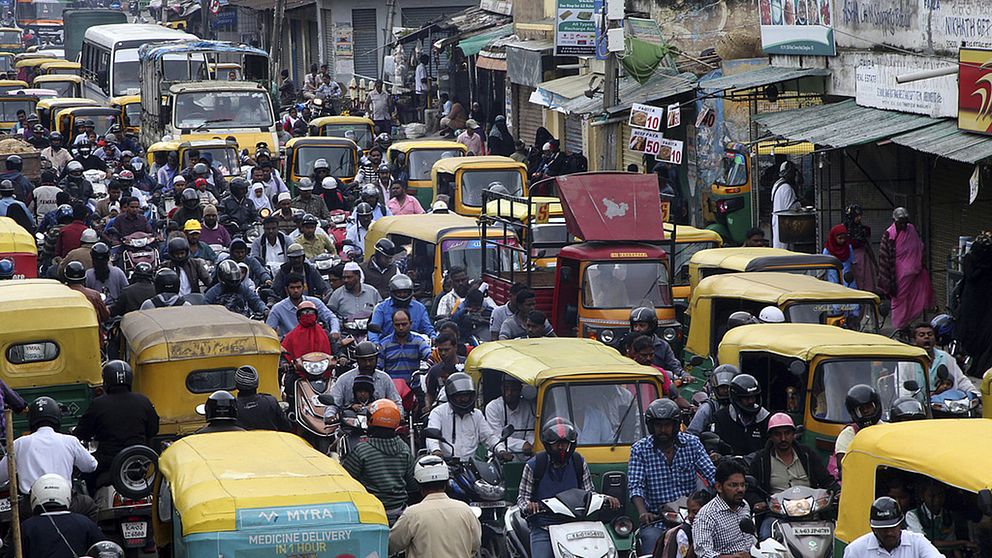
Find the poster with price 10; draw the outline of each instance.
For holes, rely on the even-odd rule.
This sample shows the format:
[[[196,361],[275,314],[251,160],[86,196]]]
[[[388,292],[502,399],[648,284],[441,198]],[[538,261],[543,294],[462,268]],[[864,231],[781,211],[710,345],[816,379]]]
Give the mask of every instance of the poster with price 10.
[[[636,128],[641,128],[656,131],[660,129],[664,116],[664,109],[656,107],[634,103],[631,108],[630,116],[628,122],[629,126]]]

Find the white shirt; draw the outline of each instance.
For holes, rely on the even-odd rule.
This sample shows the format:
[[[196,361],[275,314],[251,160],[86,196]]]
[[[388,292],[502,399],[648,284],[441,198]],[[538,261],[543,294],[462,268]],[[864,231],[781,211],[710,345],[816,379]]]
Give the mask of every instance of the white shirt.
[[[178,270],[179,279],[180,279],[179,295],[186,295],[191,293],[191,287],[189,278],[185,270],[181,266]]]
[[[282,245],[277,236],[275,244],[269,244],[267,238],[263,237],[262,240],[266,245],[265,260],[265,264],[270,268],[281,265],[286,262],[286,257]]]
[[[354,246],[344,246],[344,252],[350,254],[361,250],[364,254],[365,244],[365,239],[369,230],[362,227],[356,221],[347,225],[345,238],[354,242]]]
[[[844,549],[844,558],[941,558],[945,557],[921,534],[912,532],[904,529],[901,533],[900,545],[890,552],[880,547],[878,541],[873,533],[868,533],[856,539]]]
[[[27,495],[37,479],[44,474],[57,474],[71,481],[74,466],[84,473],[93,472],[97,466],[97,461],[82,445],[80,441],[75,437],[55,432],[51,427],[43,426],[33,433],[16,439],[14,443],[18,483],[21,494]],[[0,484],[9,481],[6,455],[0,462]]]
[[[428,427],[440,429],[444,438],[451,445],[439,443],[437,440],[427,439],[427,448],[430,453],[440,449],[443,455],[450,457],[454,446],[454,455],[460,459],[472,458],[480,442],[485,443],[486,447],[491,449],[499,439],[498,432],[494,431],[479,409],[474,409],[471,413],[463,416],[457,415],[448,403],[444,403],[431,411],[428,421]]]
[[[772,195],[772,247],[786,249],[788,248],[787,244],[779,241],[779,232],[778,213],[791,210],[797,208],[799,205],[798,199],[792,185],[784,181],[779,181],[773,186]]]
[[[457,310],[464,298],[458,296],[454,289],[442,296],[438,303],[437,316],[440,317],[453,315]],[[483,307],[492,309],[496,308],[495,302],[490,297],[484,297],[483,302]]]
[[[500,433],[507,423],[514,426],[514,432],[506,442],[510,451],[520,455],[523,451],[524,442],[533,444],[535,423],[536,419],[531,401],[521,398],[516,409],[511,410],[504,403],[502,396],[487,404],[485,411],[485,417],[490,426],[495,432]]]
[[[415,91],[417,94],[421,94],[425,92],[426,84],[422,82],[427,79],[427,70],[425,65],[421,63],[416,66],[415,73]]]

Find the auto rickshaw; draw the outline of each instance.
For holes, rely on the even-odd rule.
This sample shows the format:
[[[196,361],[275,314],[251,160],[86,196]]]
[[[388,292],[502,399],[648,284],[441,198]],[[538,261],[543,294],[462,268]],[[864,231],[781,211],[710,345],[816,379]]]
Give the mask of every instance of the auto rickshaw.
[[[121,116],[122,122],[126,130],[140,132],[141,120],[141,99],[140,95],[127,95],[112,98],[110,102],[110,106],[121,111]]]
[[[464,156],[467,152],[466,146],[455,141],[439,140],[408,140],[393,143],[388,150],[386,160],[402,170],[406,170],[408,174],[408,191],[415,196],[425,209],[430,207],[434,198],[434,192],[432,180],[432,167],[439,160],[446,157],[457,157]]]
[[[881,423],[862,430],[854,437],[843,460],[843,480],[833,550],[834,558],[842,558],[847,545],[870,531],[869,514],[873,499],[887,494],[887,484],[896,481],[909,488],[922,488],[922,484],[933,481],[943,483],[945,490],[945,509],[962,518],[962,523],[969,523],[992,514],[992,451],[985,442],[992,434],[992,421],[969,419],[914,420],[889,425]],[[987,538],[980,550],[988,551]]]
[[[691,291],[689,275],[689,261],[695,253],[704,250],[721,247],[723,238],[716,232],[708,229],[700,229],[686,225],[679,225],[671,223],[665,223],[664,230],[667,237],[674,239],[674,249],[672,254],[673,276],[672,288],[674,301],[688,302]]]
[[[290,139],[285,146],[286,151],[285,166],[283,176],[287,183],[294,185],[298,183],[301,177],[311,176],[314,162],[318,159],[325,159],[330,168],[330,175],[349,185],[357,174],[360,158],[358,145],[349,139],[333,137],[301,137]]]
[[[53,130],[56,123],[52,118],[58,111],[66,108],[81,107],[98,107],[101,105],[96,101],[91,99],[83,98],[60,97],[52,99],[44,99],[37,101],[37,105],[35,109],[39,117],[39,121],[46,129]]]
[[[34,113],[39,102],[38,97],[24,95],[0,94],[0,128],[6,131],[10,129],[18,121],[17,117],[17,113],[22,110],[27,114]]]
[[[55,74],[42,74],[35,77],[31,86],[37,88],[51,89],[56,91],[59,97],[83,97],[82,87],[83,79],[77,75]]]
[[[152,494],[153,505],[152,524],[158,548],[171,547],[171,555],[190,558],[224,556],[306,556],[317,558],[387,556],[389,529],[383,506],[336,461],[312,448],[301,438],[289,433],[256,430],[192,435],[175,441],[160,456],[154,485],[143,492]]]
[[[121,126],[121,115],[118,109],[101,106],[96,107],[90,106],[72,107],[53,109],[51,117],[55,122],[55,128],[66,138],[69,145],[73,144],[78,133],[78,125],[81,120],[91,121],[94,126],[94,131],[97,136],[104,136],[109,133],[111,128]]]
[[[765,271],[776,271],[810,275],[820,279],[825,279],[829,271],[835,271],[838,277],[842,277],[842,263],[833,256],[825,254],[806,254],[782,249],[761,247],[735,247],[733,248],[717,248],[697,251],[689,260],[689,275],[690,285],[693,289],[702,279],[713,275],[727,273]]]
[[[252,320],[217,305],[195,305],[129,312],[121,322],[120,352],[134,369],[133,390],[149,397],[159,413],[161,422],[159,437],[167,439],[191,433],[203,425],[203,418],[194,411],[214,390],[234,390],[234,374],[240,365],[251,365],[260,371],[260,392],[279,393],[279,386],[275,372],[281,352],[279,337],[263,322]]]
[[[929,358],[922,348],[898,342],[885,336],[814,324],[758,324],[737,327],[727,332],[719,346],[719,363],[732,364],[756,378],[762,387],[761,404],[771,412],[785,412],[791,415],[796,423],[805,425],[802,442],[826,456],[832,454],[836,437],[845,426],[853,422],[845,405],[848,389],[859,384],[867,384],[877,389],[882,403],[882,419],[887,420],[894,400],[904,395],[913,395],[923,402],[929,402]]]
[[[21,80],[8,79],[6,80],[0,80],[0,91],[7,93],[17,90],[23,89],[28,87],[27,83]]]
[[[691,367],[694,375],[704,380],[714,365],[712,359],[726,332],[728,319],[733,312],[745,311],[756,317],[765,306],[774,306],[782,310],[788,323],[826,324],[875,333],[880,326],[879,316],[880,298],[873,293],[853,289],[805,276],[779,272],[757,272],[718,275],[703,279],[692,292],[687,312],[689,319],[688,335],[684,355],[685,363],[700,358],[710,360]]]
[[[515,203],[505,200],[493,200],[488,202],[484,213],[495,215],[521,223],[518,229],[518,236],[526,243],[525,235],[531,235],[531,242],[534,246],[531,251],[532,263],[537,268],[549,269],[555,267],[561,247],[571,243],[580,242],[580,240],[570,235],[563,215],[562,205],[559,198],[546,196],[528,196],[530,204]],[[535,209],[533,217],[530,213],[531,209]],[[522,226],[525,221],[530,226]]]
[[[311,136],[335,137],[352,139],[366,155],[373,145],[375,137],[374,123],[370,118],[354,116],[326,116],[312,119],[309,124]]]
[[[40,67],[43,63],[58,61],[59,59],[50,57],[46,55],[42,55],[42,57],[32,58],[25,58],[15,62],[14,68],[17,73],[17,79],[30,82],[37,76],[41,74]]]
[[[644,412],[650,403],[662,396],[663,372],[651,367],[641,366],[600,342],[587,339],[541,338],[487,342],[473,349],[466,361],[465,370],[479,385],[483,407],[501,396],[504,377],[516,378],[524,385],[520,405],[529,405],[534,409],[535,421],[525,434],[532,443],[534,454],[542,450],[539,433],[541,426],[553,417],[563,417],[574,423],[579,433],[577,448],[587,463],[596,489],[626,501],[626,482],[622,482],[622,493],[615,493],[616,480],[625,481],[631,445],[647,435],[643,420]],[[506,499],[512,502],[517,498],[523,466],[527,456],[520,455],[512,462],[505,463],[503,472],[506,482]],[[631,538],[619,536],[613,527],[611,531],[621,555],[631,547]],[[637,517],[630,506],[627,511]]]
[[[226,63],[209,63],[208,66],[210,74],[210,79],[217,80],[222,80],[239,81],[243,79],[243,71],[240,64],[232,62]]]
[[[503,156],[471,156],[440,159],[432,166],[431,179],[434,191],[433,198],[440,194],[446,195],[449,201],[449,209],[461,215],[476,216],[482,213],[482,193],[494,182],[500,183],[509,195],[523,197],[528,195],[527,182],[527,166]]]
[[[37,278],[37,245],[34,237],[12,219],[7,217],[0,217],[0,259],[10,259],[14,264],[14,279]]]
[[[0,378],[29,403],[39,396],[50,396],[64,405],[68,412],[63,412],[62,427],[66,429],[73,427],[99,391],[102,381],[99,325],[94,307],[84,295],[53,280],[41,279],[0,281],[0,355]],[[17,434],[27,430],[26,417],[16,414],[14,426]]]
[[[51,89],[37,88],[19,88],[8,90],[7,93],[12,96],[23,96],[34,97],[39,100],[56,98],[59,96],[57,92]],[[4,89],[0,88],[0,92]],[[1,83],[4,80],[0,80]]]
[[[14,27],[0,27],[0,49],[7,52],[19,52],[24,48],[21,38],[21,29]]]
[[[47,75],[72,75],[79,76],[81,72],[81,65],[79,62],[63,60],[58,60],[53,62],[47,62],[40,65],[40,73]]]

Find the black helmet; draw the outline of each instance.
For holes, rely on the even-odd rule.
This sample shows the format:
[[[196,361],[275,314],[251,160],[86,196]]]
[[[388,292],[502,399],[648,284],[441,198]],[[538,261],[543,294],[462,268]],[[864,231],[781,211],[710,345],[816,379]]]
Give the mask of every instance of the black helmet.
[[[235,398],[231,393],[223,390],[219,390],[212,393],[208,398],[205,405],[205,414],[207,422],[211,423],[215,421],[228,421],[233,422],[237,420],[237,406]]]
[[[354,393],[361,389],[367,390],[370,394],[374,394],[374,380],[372,376],[365,374],[357,374],[353,380],[352,391]],[[374,396],[370,400],[374,400]]]
[[[57,141],[62,141],[63,137],[59,132],[52,131],[49,135],[49,140],[53,143]]]
[[[667,421],[665,420],[677,421],[681,419],[681,412],[678,406],[673,400],[666,398],[659,398],[650,403],[645,413],[645,422],[650,424],[653,421]]]
[[[740,370],[736,366],[729,364],[722,364],[714,369],[708,381],[710,394],[714,398],[720,403],[725,404],[729,402],[730,393],[729,391],[733,378],[740,374]],[[721,395],[721,388],[727,388],[727,395]]]
[[[185,262],[189,255],[189,244],[185,237],[177,236],[169,240],[167,247],[170,260],[179,263]],[[186,255],[180,258],[176,258],[176,254],[181,251],[185,251]]]
[[[92,246],[91,251],[91,260],[100,260],[109,261],[110,257],[110,249],[105,242],[97,242]]]
[[[5,179],[0,182],[0,195],[13,196],[15,192],[15,190],[12,180]]]
[[[180,193],[181,202],[183,206],[191,209],[195,207],[199,204],[199,194],[192,188],[186,188]]]
[[[15,272],[15,266],[12,260],[5,258],[0,259],[0,280],[8,280],[12,279]]]
[[[196,163],[193,167],[193,173],[196,175],[203,175],[210,174],[209,167],[205,163],[199,162],[201,163]]]
[[[390,296],[393,300],[395,302],[403,304],[409,303],[412,298],[414,285],[410,277],[404,274],[397,274],[389,280],[389,288]],[[400,291],[406,291],[409,293],[404,296],[400,296],[396,293]]]
[[[155,290],[157,294],[169,293],[178,294],[180,287],[180,279],[178,275],[174,270],[167,268],[161,268],[156,273],[154,279]]]
[[[578,435],[577,431],[573,424],[567,419],[560,417],[554,417],[545,422],[541,431],[540,438],[545,450],[551,459],[557,463],[562,464],[567,460],[568,456],[574,452],[576,446]],[[569,442],[568,448],[563,452],[552,451],[552,445],[562,441]]]
[[[845,401],[845,405],[852,419],[861,429],[875,424],[881,419],[882,413],[882,408],[880,398],[876,390],[870,386],[865,384],[859,384],[852,387],[848,392]],[[868,415],[862,415],[860,412],[860,406],[873,404],[874,410]]]
[[[50,426],[57,431],[61,424],[61,419],[62,415],[60,405],[51,397],[43,396],[34,400],[28,408],[28,420],[30,429],[35,430],[42,426]]]
[[[241,274],[241,270],[237,263],[231,259],[225,259],[217,265],[217,275],[218,279],[222,285],[231,288],[235,288],[240,284],[242,279]]]
[[[11,155],[6,158],[6,169],[20,171],[23,166],[23,162],[22,158],[18,155]]]
[[[111,541],[102,541],[94,544],[87,550],[85,556],[92,558],[124,558],[125,554],[121,547],[117,544]]]
[[[361,216],[372,216],[373,212],[372,206],[366,202],[362,202],[356,205],[355,210],[356,215]]]
[[[232,192],[236,190],[242,193],[242,194],[248,192],[249,184],[244,178],[238,177],[230,180],[229,187]]]
[[[758,323],[753,315],[745,311],[736,311],[729,315],[727,322],[727,329],[728,331],[738,326]]]
[[[382,238],[376,242],[374,248],[375,252],[386,257],[393,257],[396,253],[396,248],[394,242],[387,238]]]
[[[356,346],[354,356],[357,358],[363,358],[367,357],[378,356],[379,350],[375,343],[368,341],[363,341]]]
[[[915,398],[908,396],[902,396],[895,400],[890,410],[889,419],[890,422],[900,422],[914,420],[927,419],[925,410],[922,404]]]
[[[731,380],[730,389],[730,396],[731,402],[740,413],[748,415],[756,415],[762,406],[757,398],[761,395],[761,390],[760,386],[755,378],[748,374],[739,374]],[[756,398],[753,404],[747,405],[743,405],[740,398],[752,396]]]
[[[85,280],[86,269],[83,263],[79,261],[70,261],[66,266],[64,270],[64,276],[67,284],[76,284],[83,283]]]
[[[462,415],[469,413],[473,410],[475,406],[476,392],[473,380],[469,375],[463,372],[457,372],[450,375],[445,383],[445,394],[448,403],[457,414]],[[455,401],[455,396],[460,394],[470,394],[468,401],[464,404],[460,404]]]
[[[130,389],[133,383],[133,373],[131,367],[127,362],[120,360],[112,360],[103,365],[102,372],[103,383],[105,389],[124,386]]]
[[[131,282],[146,281],[151,281],[154,273],[154,269],[150,263],[146,262],[138,262],[133,269],[130,278]]]
[[[644,322],[650,325],[649,331],[645,334],[653,335],[657,328],[657,316],[654,308],[645,306],[641,306],[633,309],[630,314],[630,325],[632,329],[636,322]]]
[[[903,519],[903,513],[897,501],[889,496],[883,496],[878,498],[872,503],[870,511],[870,519],[869,523],[871,528],[878,528],[882,529],[900,526]]]

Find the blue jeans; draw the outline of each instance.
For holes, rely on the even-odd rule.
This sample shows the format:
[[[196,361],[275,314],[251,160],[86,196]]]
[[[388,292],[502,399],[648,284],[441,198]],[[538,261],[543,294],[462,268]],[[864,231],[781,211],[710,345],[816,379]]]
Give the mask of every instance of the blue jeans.
[[[651,555],[654,551],[656,545],[658,541],[666,533],[666,528],[661,524],[654,524],[640,529],[639,534],[639,555]]]
[[[770,514],[766,514],[760,523],[758,533],[758,542],[763,541],[772,537],[772,525],[776,518],[775,518]]]
[[[551,545],[550,536],[548,529],[544,527],[533,527],[530,533],[530,544],[531,558],[554,558],[553,550]]]

